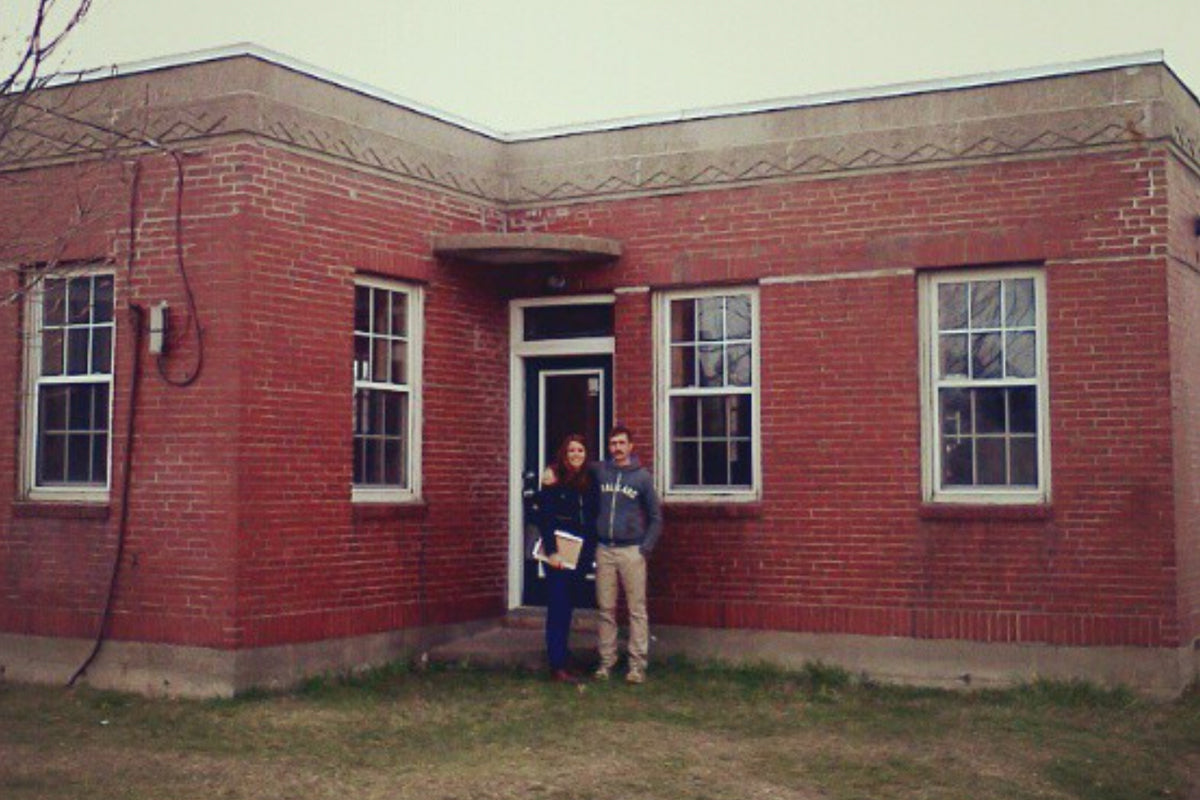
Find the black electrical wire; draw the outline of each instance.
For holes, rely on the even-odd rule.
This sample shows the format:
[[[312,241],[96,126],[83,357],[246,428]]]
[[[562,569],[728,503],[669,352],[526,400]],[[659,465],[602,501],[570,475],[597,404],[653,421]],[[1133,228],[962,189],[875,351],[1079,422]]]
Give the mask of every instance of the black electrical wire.
[[[99,654],[110,622],[128,527],[136,417],[140,380],[140,367],[145,311],[138,305],[130,304],[129,308],[134,334],[134,351],[126,434],[123,451],[123,469],[120,514],[115,552],[113,559],[108,590],[97,635],[91,652],[66,683],[68,687],[73,686],[79,677],[83,675]]]
[[[194,327],[196,335],[197,356],[195,365],[191,373],[180,379],[170,377],[167,372],[165,352],[157,356],[156,365],[161,378],[171,385],[182,388],[191,385],[199,378],[204,364],[204,333],[194,295],[187,272],[184,255],[184,233],[183,210],[185,175],[182,157],[174,151],[168,151],[176,165],[175,240],[176,265],[184,286],[188,310],[188,318],[177,341],[181,341],[188,329]]]

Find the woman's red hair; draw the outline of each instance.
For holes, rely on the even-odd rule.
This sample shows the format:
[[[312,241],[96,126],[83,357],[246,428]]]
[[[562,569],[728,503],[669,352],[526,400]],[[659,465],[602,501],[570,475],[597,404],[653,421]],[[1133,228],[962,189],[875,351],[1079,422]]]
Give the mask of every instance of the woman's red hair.
[[[589,472],[587,468],[587,456],[589,449],[585,438],[579,434],[570,434],[564,438],[557,451],[554,462],[551,467],[559,485],[568,486],[580,491],[586,490],[590,483]],[[574,443],[578,443],[585,449],[585,462],[579,470],[572,470],[567,461],[567,453],[569,446]]]

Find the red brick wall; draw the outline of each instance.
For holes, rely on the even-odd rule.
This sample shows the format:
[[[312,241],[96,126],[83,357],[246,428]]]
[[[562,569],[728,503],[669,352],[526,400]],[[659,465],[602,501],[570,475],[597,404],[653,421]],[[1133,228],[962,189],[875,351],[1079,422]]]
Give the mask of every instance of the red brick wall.
[[[1175,584],[1173,447],[1195,445],[1172,437],[1167,312],[1165,155],[1150,150],[800,182],[573,205],[510,215],[510,226],[612,236],[626,244],[616,269],[581,271],[572,280],[579,291],[619,287],[616,360],[616,417],[637,430],[642,458],[653,464],[652,294],[636,288],[751,283],[769,276],[840,276],[846,279],[770,284],[761,287],[763,500],[735,511],[673,507],[651,580],[652,614],[661,622],[853,633],[1087,644],[1174,645],[1182,637]],[[187,158],[185,256],[206,331],[204,373],[189,389],[166,386],[148,361],[143,377],[129,530],[114,636],[223,647],[248,647],[354,635],[474,618],[503,611],[507,544],[507,300],[533,281],[431,259],[431,233],[499,228],[500,216],[485,206],[249,142]],[[921,504],[916,274],[889,272],[1016,262],[1047,264],[1053,501],[1049,511],[942,510]],[[423,505],[356,511],[350,502],[352,283],[357,272],[417,282],[426,288]],[[0,398],[0,517],[0,630],[85,637],[94,631],[120,511],[116,488],[107,519],[35,518],[11,513],[19,409],[15,389]],[[75,250],[116,258],[119,298],[170,302],[180,320],[185,307],[174,255],[174,163],[162,156],[143,159],[137,260],[131,274],[123,268],[131,171],[114,163],[104,178],[112,206],[94,234],[79,234]],[[133,341],[120,303],[115,453],[121,453]],[[45,172],[31,188],[0,197],[0,218],[54,193],[73,174]],[[185,374],[196,356],[195,339],[183,342],[167,366],[174,377]],[[0,376],[19,376],[18,344],[0,346]],[[1194,307],[1184,272],[1171,268],[1173,298]],[[16,308],[0,307],[0,325],[16,330]],[[62,215],[42,214],[48,231],[64,224]]]
[[[673,507],[651,581],[652,613],[661,622],[851,633],[1085,644],[1175,645],[1180,641],[1175,599],[1165,252],[1165,162],[1160,151],[1140,151],[818,181],[586,204],[516,216],[515,227],[612,236],[625,241],[626,252],[614,283],[656,287],[752,282],[770,276],[848,276],[852,279],[762,285],[761,289],[763,501],[739,512]],[[992,265],[1017,262],[1047,264],[1053,503],[1047,510],[940,509],[921,505],[916,276],[887,270]],[[630,294],[618,301],[618,418],[651,421],[651,359],[643,354],[650,339],[649,294]]]
[[[463,265],[438,265],[430,255],[433,231],[495,227],[499,217],[489,208],[244,143],[185,158],[185,260],[205,332],[203,372],[189,388],[172,388],[159,378],[151,358],[143,363],[129,523],[111,633],[112,637],[229,648],[306,641],[468,619],[503,611],[507,544],[507,437],[507,393],[507,300],[492,280]],[[108,583],[120,513],[121,459],[132,367],[132,333],[124,303],[170,301],[176,324],[188,315],[174,252],[175,164],[159,155],[141,161],[137,255],[132,272],[125,267],[133,167],[114,165],[96,181],[111,202],[87,233],[69,238],[73,257],[113,257],[118,281],[118,355],[112,499],[102,519],[81,519],[39,503],[14,515],[20,346],[11,338],[0,353],[0,373],[13,388],[0,399],[0,425],[10,433],[0,445],[0,548],[3,606],[0,629],[21,634],[94,636]],[[426,286],[424,506],[355,512],[350,503],[352,283],[357,272],[411,281]],[[25,194],[5,193],[0,211],[37,206],[47,234],[66,227],[67,214],[46,214],[46,198],[79,181],[76,169],[31,174]],[[180,343],[167,363],[167,375],[180,380],[194,368],[197,350],[194,333]],[[18,305],[0,308],[0,323],[16,331]]]
[[[1169,270],[1173,422],[1175,427],[1174,453],[1179,584],[1179,604],[1183,643],[1194,641],[1200,636],[1200,238],[1195,227],[1200,216],[1200,177],[1180,163],[1172,159],[1168,173],[1171,214],[1169,224]]]
[[[62,242],[62,259],[108,261],[116,277],[116,364],[114,393],[111,502],[83,511],[40,504],[11,505],[17,485],[20,367],[19,346],[7,337],[0,369],[6,388],[0,424],[8,433],[0,444],[0,467],[5,477],[0,493],[0,554],[4,598],[0,618],[3,630],[16,633],[89,637],[96,635],[111,576],[120,516],[134,340],[128,305],[169,301],[179,322],[185,307],[175,251],[175,163],[166,156],[23,173],[17,177],[18,192],[4,192],[1,216],[17,229],[4,232],[4,241],[19,240],[13,260],[26,263],[59,257],[40,243]],[[113,637],[216,645],[232,619],[231,454],[236,427],[236,361],[218,345],[227,339],[236,308],[229,308],[231,263],[237,252],[226,237],[234,211],[214,192],[222,178],[206,157],[188,158],[186,261],[211,340],[204,378],[188,390],[171,389],[156,377],[154,361],[144,359],[132,471],[129,522],[111,630]],[[168,365],[170,372],[184,372],[194,353],[194,342],[184,341]],[[17,305],[0,311],[4,330],[17,331]],[[128,260],[130,213],[137,214],[136,258]]]
[[[507,302],[497,288],[470,266],[435,264],[430,251],[431,233],[493,225],[494,215],[484,207],[361,175],[315,161],[246,145],[225,155],[242,170],[236,193],[245,198],[246,270],[241,280],[245,311],[239,342],[243,356],[238,515],[238,646],[253,646],[371,633],[409,626],[463,620],[504,611],[507,548]],[[353,285],[356,273],[400,279],[425,285],[424,408],[424,505],[416,508],[360,509],[357,523],[350,503]]]

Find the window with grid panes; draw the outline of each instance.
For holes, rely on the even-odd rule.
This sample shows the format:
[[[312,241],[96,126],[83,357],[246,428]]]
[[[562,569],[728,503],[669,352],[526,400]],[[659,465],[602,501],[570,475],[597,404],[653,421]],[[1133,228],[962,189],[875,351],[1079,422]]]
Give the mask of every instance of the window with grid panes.
[[[27,481],[30,496],[106,497],[110,480],[111,418],[114,339],[114,279],[111,273],[93,273],[43,277],[29,293],[27,302],[29,331],[27,355],[30,395],[26,413]]]
[[[417,455],[414,443],[418,402],[419,362],[417,346],[420,327],[420,294],[417,288],[385,282],[361,280],[355,286],[353,468],[355,500],[401,499],[417,492]]]
[[[752,291],[725,290],[698,294],[670,294],[664,297],[666,342],[665,365],[665,411],[667,491],[679,493],[746,493],[756,490],[756,369],[755,365],[757,297]]]
[[[926,448],[929,463],[927,495],[935,499],[1022,500],[1039,502],[1047,497],[1047,473],[1044,288],[1041,272],[1025,270],[931,276],[926,282],[928,365]]]

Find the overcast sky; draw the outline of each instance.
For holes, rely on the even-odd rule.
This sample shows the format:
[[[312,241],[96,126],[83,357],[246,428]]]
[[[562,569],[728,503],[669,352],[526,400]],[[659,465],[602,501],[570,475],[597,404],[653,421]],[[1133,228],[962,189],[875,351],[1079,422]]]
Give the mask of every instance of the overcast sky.
[[[361,83],[503,132],[517,132],[615,118],[643,116],[1073,62],[1158,50],[1194,93],[1200,93],[1200,0],[686,0],[96,0],[93,13],[71,43],[71,67],[97,67],[249,42]]]

